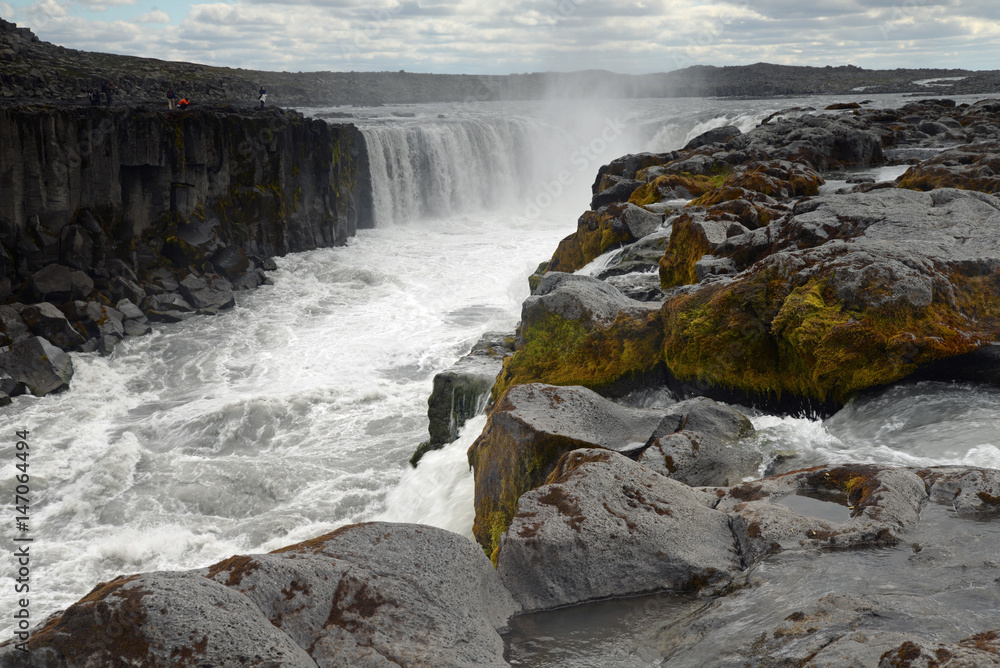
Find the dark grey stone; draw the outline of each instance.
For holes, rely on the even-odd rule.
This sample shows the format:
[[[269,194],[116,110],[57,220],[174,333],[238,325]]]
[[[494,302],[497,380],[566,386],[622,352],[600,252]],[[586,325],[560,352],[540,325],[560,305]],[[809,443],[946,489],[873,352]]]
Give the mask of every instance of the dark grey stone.
[[[43,337],[54,345],[65,350],[70,350],[82,345],[88,339],[81,332],[74,328],[64,313],[47,301],[27,306],[21,312],[21,316],[34,335]]]
[[[658,474],[617,453],[606,450],[584,449],[565,454],[552,482],[520,496],[517,513],[500,543],[497,571],[515,599],[528,611],[549,609],[592,600],[665,590],[692,591],[727,580],[742,571],[740,560],[726,514],[707,507],[704,497],[685,485]]]
[[[691,486],[726,486],[738,484],[746,477],[755,477],[762,462],[762,454],[748,442],[740,442],[753,436],[754,430],[750,421],[736,410],[707,398],[699,397],[672,406],[651,437],[649,445],[637,461],[650,469]]]
[[[73,373],[73,368],[70,356],[41,337],[33,337],[15,343],[10,346],[0,349],[0,368],[18,382],[24,384],[37,397],[68,388]]]
[[[216,312],[220,310],[230,308],[235,305],[235,301],[231,283],[223,277],[217,274],[208,274],[202,277],[189,275],[182,280],[179,285],[179,290],[186,300],[200,312]]]

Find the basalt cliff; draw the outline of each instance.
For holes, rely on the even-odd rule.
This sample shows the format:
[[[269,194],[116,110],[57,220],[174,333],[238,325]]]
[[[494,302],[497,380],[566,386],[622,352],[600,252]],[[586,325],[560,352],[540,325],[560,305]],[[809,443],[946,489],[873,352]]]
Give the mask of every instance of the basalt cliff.
[[[273,256],[343,243],[359,227],[371,226],[371,200],[365,139],[354,126],[329,124],[275,108],[251,113],[223,106],[171,112],[146,106],[76,107],[39,105],[0,107],[0,356],[4,396],[30,390],[38,396],[67,386],[73,365],[58,349],[109,352],[122,338],[147,332],[150,320],[177,321],[198,313],[211,313],[233,305],[233,291],[260,285]]]

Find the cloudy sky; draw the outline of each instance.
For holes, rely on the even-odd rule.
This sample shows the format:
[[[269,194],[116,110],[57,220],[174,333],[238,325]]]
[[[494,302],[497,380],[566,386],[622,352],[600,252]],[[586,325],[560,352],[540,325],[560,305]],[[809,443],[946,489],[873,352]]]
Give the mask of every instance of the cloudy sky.
[[[759,62],[819,65],[854,65],[870,68],[922,67],[1000,69],[1000,4],[995,0],[723,0],[305,0],[229,0],[221,3],[184,0],[0,0],[0,16],[33,29],[42,39],[73,48],[256,69],[299,71],[324,70],[396,70],[461,73],[503,73],[600,68],[625,73],[662,72],[693,64],[729,65]]]

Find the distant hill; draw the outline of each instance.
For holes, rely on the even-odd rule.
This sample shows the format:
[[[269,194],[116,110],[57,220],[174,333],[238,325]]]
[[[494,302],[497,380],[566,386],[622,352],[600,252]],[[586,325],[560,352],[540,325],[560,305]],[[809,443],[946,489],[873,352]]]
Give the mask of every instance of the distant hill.
[[[209,102],[253,106],[259,86],[266,86],[272,103],[283,106],[371,105],[429,102],[606,97],[771,97],[834,94],[854,97],[877,93],[921,93],[933,96],[1000,92],[1000,72],[932,69],[908,70],[867,70],[852,66],[818,68],[765,64],[726,67],[696,66],[665,73],[642,75],[624,75],[598,70],[563,73],[542,73],[501,75],[449,75],[400,72],[320,72],[298,73],[258,71],[75,50],[39,40],[30,30],[0,19],[0,103],[43,101],[86,102],[86,91],[113,79],[122,98],[131,102],[163,102],[168,86],[197,102]],[[922,85],[915,82],[937,79],[959,79]]]

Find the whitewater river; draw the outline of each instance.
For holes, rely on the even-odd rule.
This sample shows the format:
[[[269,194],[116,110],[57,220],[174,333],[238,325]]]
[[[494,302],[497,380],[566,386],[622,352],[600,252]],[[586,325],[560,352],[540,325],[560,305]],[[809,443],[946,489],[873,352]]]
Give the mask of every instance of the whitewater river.
[[[31,612],[37,622],[118,574],[204,566],[234,554],[266,551],[319,535],[346,523],[377,519],[426,522],[470,536],[473,487],[464,452],[485,422],[476,418],[459,442],[427,457],[416,472],[406,464],[414,448],[427,437],[426,404],[434,374],[453,363],[486,330],[513,330],[527,292],[527,276],[575,226],[599,166],[628,151],[674,149],[706,129],[733,122],[746,131],[775,110],[830,100],[738,101],[648,100],[618,103],[433,105],[343,110],[365,131],[371,153],[378,228],[362,231],[343,247],[278,258],[272,285],[239,296],[233,311],[157,327],[153,335],[123,343],[110,358],[75,353],[73,389],[44,399],[22,397],[0,412],[0,462],[13,463],[14,429],[30,429],[32,563]],[[754,415],[762,450],[799,452],[803,462],[870,461],[897,464],[969,464],[1000,467],[1000,391],[929,384],[897,389],[853,405],[828,419]],[[14,610],[14,561],[8,550],[0,564],[0,610]],[[14,497],[13,468],[0,478],[2,499]],[[11,510],[2,529],[7,546],[14,534]],[[8,638],[12,619],[3,616],[0,638]],[[646,403],[667,404],[670,398],[657,395]],[[879,99],[875,103],[894,106],[901,100]]]

